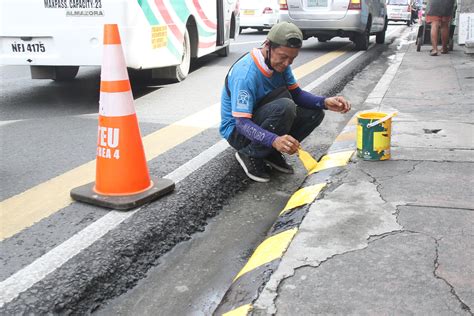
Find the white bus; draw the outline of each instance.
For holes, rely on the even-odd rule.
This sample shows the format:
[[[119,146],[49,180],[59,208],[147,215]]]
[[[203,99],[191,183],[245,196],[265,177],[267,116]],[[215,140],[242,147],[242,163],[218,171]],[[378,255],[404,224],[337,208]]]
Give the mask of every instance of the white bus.
[[[100,65],[102,61],[103,24],[118,24],[128,68],[149,70],[154,78],[164,78],[179,81],[185,79],[188,74],[192,58],[198,58],[216,51],[221,56],[228,56],[230,40],[238,34],[239,26],[239,0],[0,0],[0,65],[30,65],[32,78],[39,79],[69,80],[75,78],[80,66]]]

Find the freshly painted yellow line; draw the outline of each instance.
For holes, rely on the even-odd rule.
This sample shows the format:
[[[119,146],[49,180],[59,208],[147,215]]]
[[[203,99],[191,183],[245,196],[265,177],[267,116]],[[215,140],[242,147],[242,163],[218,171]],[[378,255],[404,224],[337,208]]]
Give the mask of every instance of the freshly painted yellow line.
[[[357,115],[354,115],[349,121],[346,126],[357,125],[358,122]]]
[[[347,165],[348,162],[352,156],[355,151],[353,150],[349,150],[351,151],[347,151],[331,154],[325,155],[318,163],[317,167],[309,172],[308,176],[309,175],[325,169]]]
[[[223,314],[223,316],[246,316],[252,310],[253,306],[250,304],[245,304],[247,305],[243,305],[235,309]]]
[[[253,270],[282,256],[284,251],[286,250],[297,231],[297,228],[291,229],[270,237],[263,241],[257,248],[247,263],[238,274],[234,279],[234,282],[241,276],[246,273]]]
[[[354,140],[355,142],[356,136],[356,131],[350,131],[352,132],[348,132],[339,134],[335,140],[336,141],[341,141]]]
[[[46,217],[69,205],[73,202],[69,195],[70,190],[81,185],[94,181],[95,177],[95,160],[87,163],[12,197],[0,202],[0,241],[10,237]],[[147,159],[151,160],[170,149],[197,135],[203,131],[218,124],[220,116],[218,103],[175,123],[161,129],[143,138],[143,143]],[[301,78],[345,53],[344,51],[333,51],[293,70],[297,78]]]
[[[279,214],[280,216],[289,210],[313,202],[322,189],[326,186],[326,183],[322,183],[310,186],[302,188],[294,193],[289,200],[286,205],[282,212]]]
[[[348,45],[338,50],[333,51],[315,59],[295,69],[293,69],[293,73],[296,79],[300,79],[305,76],[311,73],[341,56],[347,53],[347,48],[352,45]]]
[[[317,161],[306,151],[300,148],[299,147],[297,154],[300,160],[307,171],[309,171],[315,168],[317,164]]]

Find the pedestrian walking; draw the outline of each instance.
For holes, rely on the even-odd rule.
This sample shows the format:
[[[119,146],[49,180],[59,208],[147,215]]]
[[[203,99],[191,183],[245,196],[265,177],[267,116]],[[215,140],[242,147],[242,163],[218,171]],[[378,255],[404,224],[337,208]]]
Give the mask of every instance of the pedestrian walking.
[[[268,166],[278,171],[289,174],[294,172],[292,167],[288,164],[282,154],[294,155],[300,147],[300,142],[310,134],[323,121],[325,109],[346,114],[351,108],[350,104],[343,96],[325,97],[315,95],[300,88],[291,70],[291,65],[302,47],[303,35],[300,29],[292,23],[286,22],[280,22],[271,28],[262,47],[254,49],[239,59],[231,68],[226,77],[221,99],[221,118],[220,133],[237,151],[235,157],[250,179],[260,182],[268,182],[270,178],[268,171]]]
[[[450,28],[450,24],[453,12],[454,6],[454,0],[429,0],[426,15],[426,22],[431,24],[431,40],[432,48],[430,51],[430,56],[438,56],[439,54],[438,46],[439,36],[439,31],[441,34],[441,39],[442,47],[441,54],[448,54],[448,45]]]

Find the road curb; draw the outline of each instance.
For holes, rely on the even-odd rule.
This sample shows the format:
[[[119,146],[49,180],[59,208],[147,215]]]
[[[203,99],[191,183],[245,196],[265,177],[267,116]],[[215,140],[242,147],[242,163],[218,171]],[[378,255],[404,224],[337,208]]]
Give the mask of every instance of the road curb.
[[[266,239],[258,246],[244,267],[235,278],[215,311],[214,315],[246,315],[253,310],[253,304],[258,298],[261,292],[273,273],[278,267],[283,255],[297,232],[300,225],[312,204],[318,199],[332,176],[342,171],[350,160],[356,149],[356,138],[357,116],[356,112],[345,126],[328,150],[318,163],[318,167],[309,174],[305,179],[299,190],[295,192],[267,235]],[[366,99],[364,103],[368,102],[379,107],[385,93],[389,87],[404,57],[404,53],[396,53],[395,62],[385,72],[379,82]],[[276,249],[269,248],[274,244],[268,241],[273,235],[286,231],[290,231],[282,239],[283,244]],[[299,198],[300,193],[307,198]],[[294,204],[289,204],[293,200],[298,202]],[[306,190],[309,194],[302,194]]]
[[[356,130],[357,118],[355,114],[346,125],[330,147],[325,155],[321,157],[316,168],[309,172],[299,189],[292,195],[267,234],[265,239],[255,250],[247,262],[234,279],[214,313],[214,315],[246,315],[253,309],[253,305],[273,273],[278,267],[284,254],[298,231],[299,227],[312,204],[320,197],[332,176],[342,171],[349,162],[356,149]]]

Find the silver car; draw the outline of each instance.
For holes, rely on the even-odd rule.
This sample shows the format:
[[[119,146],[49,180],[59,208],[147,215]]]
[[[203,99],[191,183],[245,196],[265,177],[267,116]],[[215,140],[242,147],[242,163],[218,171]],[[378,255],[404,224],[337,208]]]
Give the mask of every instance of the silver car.
[[[280,21],[286,21],[294,23],[302,30],[305,39],[312,37],[317,37],[320,42],[324,42],[334,37],[347,37],[354,43],[357,50],[367,50],[369,43],[369,35],[376,35],[376,43],[382,44],[385,40],[385,34],[387,27],[386,0],[280,0]]]

